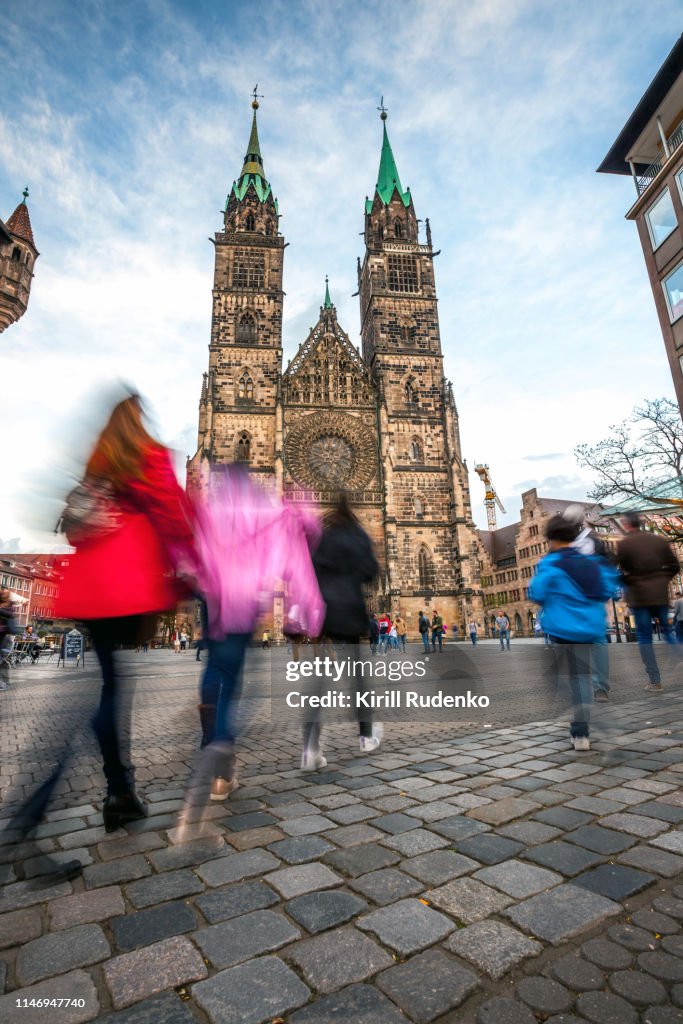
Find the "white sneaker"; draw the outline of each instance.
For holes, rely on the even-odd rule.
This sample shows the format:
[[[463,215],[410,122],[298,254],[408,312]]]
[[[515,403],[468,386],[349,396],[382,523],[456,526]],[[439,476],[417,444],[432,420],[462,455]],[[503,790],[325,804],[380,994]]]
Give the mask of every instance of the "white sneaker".
[[[366,753],[370,753],[376,751],[380,745],[381,739],[374,735],[370,737],[362,736],[359,737],[359,743],[361,752]]]
[[[572,739],[573,746],[576,751],[586,751],[590,750],[590,739],[586,736],[573,736]]]
[[[383,723],[377,722],[372,724],[372,736],[378,740],[378,745],[382,741],[384,733],[384,728]]]
[[[301,760],[301,769],[304,771],[314,771],[326,767],[327,763],[326,759],[319,748],[314,750],[310,750],[304,747]]]

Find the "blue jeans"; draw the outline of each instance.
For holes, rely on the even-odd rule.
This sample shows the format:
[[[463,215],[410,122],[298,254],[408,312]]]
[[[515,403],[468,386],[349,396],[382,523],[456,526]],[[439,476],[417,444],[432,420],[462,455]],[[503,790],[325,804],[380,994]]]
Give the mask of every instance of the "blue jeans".
[[[428,654],[430,650],[429,639],[429,635],[428,631],[421,633],[423,642],[424,650]]]
[[[500,644],[501,650],[510,649],[510,637],[509,630],[505,629],[500,629],[499,634]]]
[[[400,644],[403,652],[407,651],[406,650],[406,635],[404,634],[397,638],[397,647],[400,642]]]
[[[653,646],[653,618],[657,618],[660,623],[662,635],[665,641],[675,646],[676,642],[669,620],[669,610],[667,605],[631,608],[632,613],[635,619],[637,639],[641,657],[651,684],[656,685],[661,685],[661,676]]]
[[[432,651],[436,650],[436,643],[438,640],[438,647],[439,651],[442,651],[442,634],[441,629],[436,630],[432,629]]]
[[[385,634],[380,634],[379,641],[379,649],[380,653],[386,653],[388,645],[390,639],[388,633],[383,633]]]
[[[570,698],[572,706],[572,719],[570,725],[570,733],[572,737],[589,737],[590,707],[592,703],[593,691],[591,681],[591,653],[594,648],[591,644],[574,643],[560,638],[551,637],[553,644],[557,645],[558,659],[564,658],[569,678],[570,690]],[[560,663],[559,659],[556,668],[559,680]]]
[[[477,634],[473,632],[470,633],[470,638],[473,646],[476,646],[477,642]]]
[[[371,654],[376,656],[378,649],[379,637],[371,637],[370,642]]]
[[[600,639],[595,641],[592,648],[592,684],[595,691],[601,691],[608,694],[610,688],[609,679],[609,651],[606,636],[602,636]]]
[[[221,640],[207,639],[208,659],[200,685],[201,704],[216,707],[215,731],[213,736],[203,735],[202,740],[202,747],[214,741],[234,743],[235,733],[234,716],[242,685],[242,668],[248,644],[251,638],[251,633],[229,634]]]

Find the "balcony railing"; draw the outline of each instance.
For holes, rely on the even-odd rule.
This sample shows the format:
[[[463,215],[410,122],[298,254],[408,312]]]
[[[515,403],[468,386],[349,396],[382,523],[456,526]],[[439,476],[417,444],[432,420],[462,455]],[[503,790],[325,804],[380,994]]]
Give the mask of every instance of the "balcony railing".
[[[635,176],[636,185],[639,196],[643,195],[657,176],[666,162],[675,151],[680,147],[683,142],[683,122],[680,124],[667,140],[669,154],[669,158],[663,155],[651,163],[643,173]]]

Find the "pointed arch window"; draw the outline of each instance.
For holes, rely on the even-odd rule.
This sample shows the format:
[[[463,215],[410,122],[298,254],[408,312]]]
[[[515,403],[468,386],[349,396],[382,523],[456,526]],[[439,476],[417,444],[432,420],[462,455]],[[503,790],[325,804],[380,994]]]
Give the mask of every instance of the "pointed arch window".
[[[420,588],[424,590],[433,589],[434,581],[433,567],[432,558],[428,548],[423,545],[420,549],[418,555],[418,575]]]
[[[251,457],[251,435],[246,431],[242,431],[238,436],[236,454],[237,460],[243,462],[249,462]]]
[[[249,232],[255,231],[256,223],[254,214],[251,211],[247,213],[245,220],[245,230]]]
[[[382,241],[384,237],[384,231],[383,226],[379,225],[377,229],[377,237],[379,241]]]
[[[12,249],[12,254],[11,258],[13,262],[20,262],[21,258],[21,251],[20,247],[16,246]]]
[[[257,342],[257,326],[256,321],[253,315],[249,313],[245,313],[240,317],[237,328],[236,339],[238,342],[253,343]]]
[[[414,407],[418,405],[418,397],[414,382],[411,380],[406,383],[404,390],[405,398],[407,406]]]
[[[420,519],[424,517],[425,511],[425,504],[422,498],[418,497],[414,497],[413,508],[415,516]]]
[[[411,441],[410,448],[410,457],[413,462],[423,462],[423,450],[421,442],[416,437]]]
[[[246,400],[254,400],[254,382],[248,370],[245,370],[239,379],[238,386],[238,398]]]
[[[394,223],[394,234],[395,238],[404,238],[404,231],[402,222],[397,218]]]

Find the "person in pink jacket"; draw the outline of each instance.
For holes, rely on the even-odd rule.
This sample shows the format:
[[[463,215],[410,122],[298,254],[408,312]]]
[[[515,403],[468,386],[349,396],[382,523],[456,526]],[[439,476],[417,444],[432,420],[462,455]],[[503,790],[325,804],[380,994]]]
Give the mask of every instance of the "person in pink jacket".
[[[245,467],[235,464],[213,468],[208,497],[196,503],[196,542],[199,564],[197,584],[206,601],[208,661],[200,684],[202,743],[209,755],[200,774],[213,776],[210,799],[224,801],[237,784],[234,766],[235,714],[241,688],[241,674],[246,650],[261,614],[272,604],[274,590],[280,581],[284,582],[291,600],[297,603],[303,631],[312,636],[320,635],[325,611],[308,547],[320,530],[310,513],[273,499],[253,483]]]

